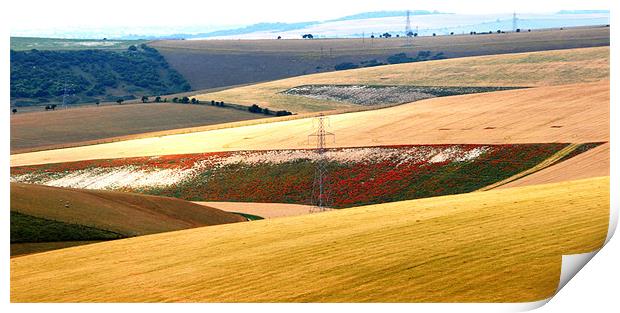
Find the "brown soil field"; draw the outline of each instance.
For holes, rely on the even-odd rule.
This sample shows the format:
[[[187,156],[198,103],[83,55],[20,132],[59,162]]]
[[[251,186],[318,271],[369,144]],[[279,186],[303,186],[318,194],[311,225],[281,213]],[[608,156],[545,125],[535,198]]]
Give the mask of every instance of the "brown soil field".
[[[236,212],[249,214],[259,216],[266,219],[282,217],[296,216],[308,214],[313,207],[309,205],[305,205],[282,203],[265,203],[243,202],[206,202],[196,201],[195,203],[229,212]]]
[[[368,206],[308,215],[192,229],[119,240],[11,258],[10,295],[12,302],[526,302],[542,300],[552,296],[558,288],[563,255],[591,252],[601,248],[607,235],[609,216],[609,176],[579,181],[505,189]]]
[[[608,27],[580,27],[561,30],[538,30],[530,32],[498,34],[442,36],[432,37],[419,37],[410,41],[406,38],[374,39],[324,39],[302,40],[182,40],[156,41],[149,44],[160,52],[172,66],[184,76],[195,90],[215,87],[259,82],[320,72],[333,71],[335,65],[345,62],[357,63],[374,59],[380,62],[385,62],[388,56],[398,53],[406,53],[410,56],[414,56],[420,51],[443,52],[446,58],[577,48],[601,46],[608,46],[610,42]]]
[[[58,221],[82,225],[115,232],[127,236],[135,236],[212,225],[246,221],[243,217],[216,209],[173,198],[118,192],[74,189],[15,183],[11,183],[11,210],[33,216]]]
[[[506,188],[540,184],[552,183],[573,180],[610,175],[610,145],[607,143],[570,159],[554,165],[535,173],[501,186],[497,188]]]
[[[147,104],[136,104],[92,107],[81,107],[65,110],[34,112],[11,115],[11,147],[12,153],[38,148],[92,141],[113,137],[197,126],[209,125],[261,118],[265,116],[233,109],[219,108],[208,105],[199,105],[163,103],[149,103]]]
[[[333,115],[329,116],[329,131],[336,133],[336,142],[327,144],[333,147],[348,147],[411,144],[492,144],[562,142],[571,143],[604,142],[609,141],[610,81],[592,83],[544,87],[428,99],[413,103],[377,110]],[[148,138],[80,147],[11,155],[11,166],[15,166],[111,158],[224,151],[305,148],[313,148],[306,136],[313,131],[313,118],[307,118],[272,123],[153,138]]]
[[[196,98],[207,101],[217,100],[246,105],[256,104],[276,110],[283,109],[295,112],[311,112],[355,107],[353,103],[331,100],[314,99],[282,93],[293,87],[308,85],[328,85],[333,84],[432,86],[471,86],[490,87],[509,86],[518,87],[558,85],[609,80],[609,47],[574,49],[463,58],[391,65],[301,76],[287,79],[229,89],[217,92],[197,95]]]

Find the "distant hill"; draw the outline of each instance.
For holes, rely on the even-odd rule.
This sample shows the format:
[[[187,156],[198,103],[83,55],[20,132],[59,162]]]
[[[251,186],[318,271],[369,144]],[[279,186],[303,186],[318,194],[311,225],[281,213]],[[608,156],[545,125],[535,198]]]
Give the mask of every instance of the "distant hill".
[[[167,94],[191,90],[190,85],[176,70],[172,69],[156,49],[142,44],[136,47],[132,45],[127,49],[119,51],[111,51],[103,49],[81,50],[41,50],[19,51],[11,50],[11,105],[24,106],[63,102],[63,94],[68,104],[89,102],[125,100],[139,98],[143,95]]]
[[[112,40],[104,39],[76,39],[54,38],[19,37],[10,37],[10,49],[17,51],[28,51],[33,49],[42,50],[81,50],[88,49],[115,50],[119,51],[128,49],[132,45],[138,46],[139,45],[148,42],[145,40],[120,40],[116,39]]]
[[[611,12],[608,10],[562,10],[557,13],[559,14],[608,14]]]
[[[119,192],[84,190],[26,184],[12,183],[10,188],[11,212],[11,255],[27,254],[102,241],[197,227],[246,221],[244,217],[209,207],[173,198],[158,197]]]
[[[222,224],[246,221],[241,216],[179,199],[119,192],[73,189],[28,184],[12,183],[10,188],[11,206],[10,211],[43,219],[86,226],[126,236],[136,236],[210,225]]]
[[[142,37],[134,35],[119,37],[123,39],[195,39],[199,38],[210,39],[274,39],[280,36],[286,39],[292,38],[296,39],[307,33],[313,34],[315,38],[358,38],[364,36],[369,37],[372,32],[376,35],[388,32],[394,35],[404,35],[406,10],[378,11],[360,13],[323,21],[308,21],[293,23],[260,23],[247,26],[208,32],[202,32],[190,31],[158,36],[148,35]],[[500,30],[512,31],[512,14],[457,14],[424,10],[410,10],[411,26],[421,36],[436,34],[483,32]],[[517,13],[517,27],[527,29],[535,29],[601,25],[609,24],[609,10],[563,10],[555,13],[545,14]]]
[[[188,39],[195,38],[202,38],[222,36],[228,36],[245,34],[249,33],[267,31],[271,32],[282,31],[289,31],[301,29],[314,25],[318,24],[321,22],[311,21],[310,22],[288,23],[261,23],[250,25],[245,27],[226,30],[221,30],[212,32],[195,34],[178,34],[169,36],[167,37]]]
[[[378,18],[391,17],[402,16],[406,16],[407,11],[402,10],[400,11],[382,11],[366,12],[347,16],[327,21],[328,22],[342,21],[363,19]],[[421,15],[442,14],[446,14],[437,11],[419,10],[411,10],[410,13],[412,15]]]

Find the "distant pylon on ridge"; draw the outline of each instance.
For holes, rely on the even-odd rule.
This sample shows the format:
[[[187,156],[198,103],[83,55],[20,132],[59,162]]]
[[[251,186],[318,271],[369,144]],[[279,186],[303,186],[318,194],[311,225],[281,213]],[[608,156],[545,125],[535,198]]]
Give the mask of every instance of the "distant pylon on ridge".
[[[315,175],[312,188],[311,203],[313,207],[310,209],[310,213],[327,211],[332,202],[330,191],[326,188],[327,174],[327,161],[325,157],[326,143],[326,138],[332,136],[335,142],[335,134],[334,134],[325,130],[325,123],[326,117],[321,113],[317,119],[317,131],[307,136],[309,142],[311,138],[316,138],[316,150],[317,155]]]
[[[516,32],[517,28],[517,23],[518,17],[517,19],[517,14],[515,11],[513,14],[512,24],[513,32]]]
[[[410,37],[412,33],[411,23],[410,16],[410,10],[407,10],[406,13],[406,21],[405,32],[405,36],[406,36]]]

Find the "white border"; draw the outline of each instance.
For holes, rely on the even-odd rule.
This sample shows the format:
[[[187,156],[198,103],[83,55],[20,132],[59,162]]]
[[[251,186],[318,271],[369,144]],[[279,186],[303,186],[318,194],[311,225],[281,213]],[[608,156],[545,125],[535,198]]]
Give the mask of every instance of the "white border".
[[[314,312],[318,309],[325,311],[355,310],[372,312],[383,310],[410,312],[415,310],[425,312],[491,312],[504,311],[509,308],[502,304],[357,304],[336,305],[332,304],[282,305],[265,304],[259,305],[235,304],[231,305],[203,304],[151,305],[146,304],[132,305],[113,304],[107,305],[47,305],[35,304],[7,306],[9,302],[9,239],[9,212],[8,208],[9,190],[9,131],[10,120],[9,110],[2,112],[3,119],[0,143],[2,158],[0,165],[0,193],[3,204],[0,216],[2,241],[0,274],[2,278],[2,284],[0,288],[2,312],[18,311],[75,312],[83,313],[84,309],[92,312],[127,311],[136,311],[167,312],[174,308],[192,312],[223,311],[254,312],[258,311],[281,312]],[[619,288],[620,246],[618,239],[609,241],[615,229],[614,223],[610,223],[610,231],[607,239],[608,243],[589,264],[574,277],[557,295],[550,299],[549,304],[538,310],[542,312],[581,312],[595,308],[595,312],[614,312],[618,310],[617,292]],[[2,2],[0,10],[1,36],[0,56],[3,75],[0,84],[0,94],[6,102],[9,98],[9,27],[6,23],[7,15],[12,13],[9,7],[10,2]],[[612,62],[611,115],[611,138],[618,138],[618,128],[615,124],[618,120],[616,80],[618,54],[615,47],[618,33],[612,25]],[[617,219],[619,206],[618,193],[620,189],[618,167],[612,161],[611,168],[611,207],[612,221]],[[610,0],[612,24],[618,21],[620,2]],[[543,301],[510,307],[523,309],[532,308],[547,303]],[[611,144],[611,160],[618,160],[620,156],[614,144]]]

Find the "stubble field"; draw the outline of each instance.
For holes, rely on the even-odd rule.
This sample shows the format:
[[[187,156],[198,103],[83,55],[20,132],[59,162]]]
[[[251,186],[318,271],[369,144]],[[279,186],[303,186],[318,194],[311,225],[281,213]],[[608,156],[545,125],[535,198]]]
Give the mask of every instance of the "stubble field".
[[[193,229],[89,245],[11,259],[11,301],[16,302],[367,302],[525,302],[541,300],[553,295],[558,286],[562,255],[589,252],[601,247],[607,234],[609,214],[609,177],[586,180],[391,203],[309,215]]]

